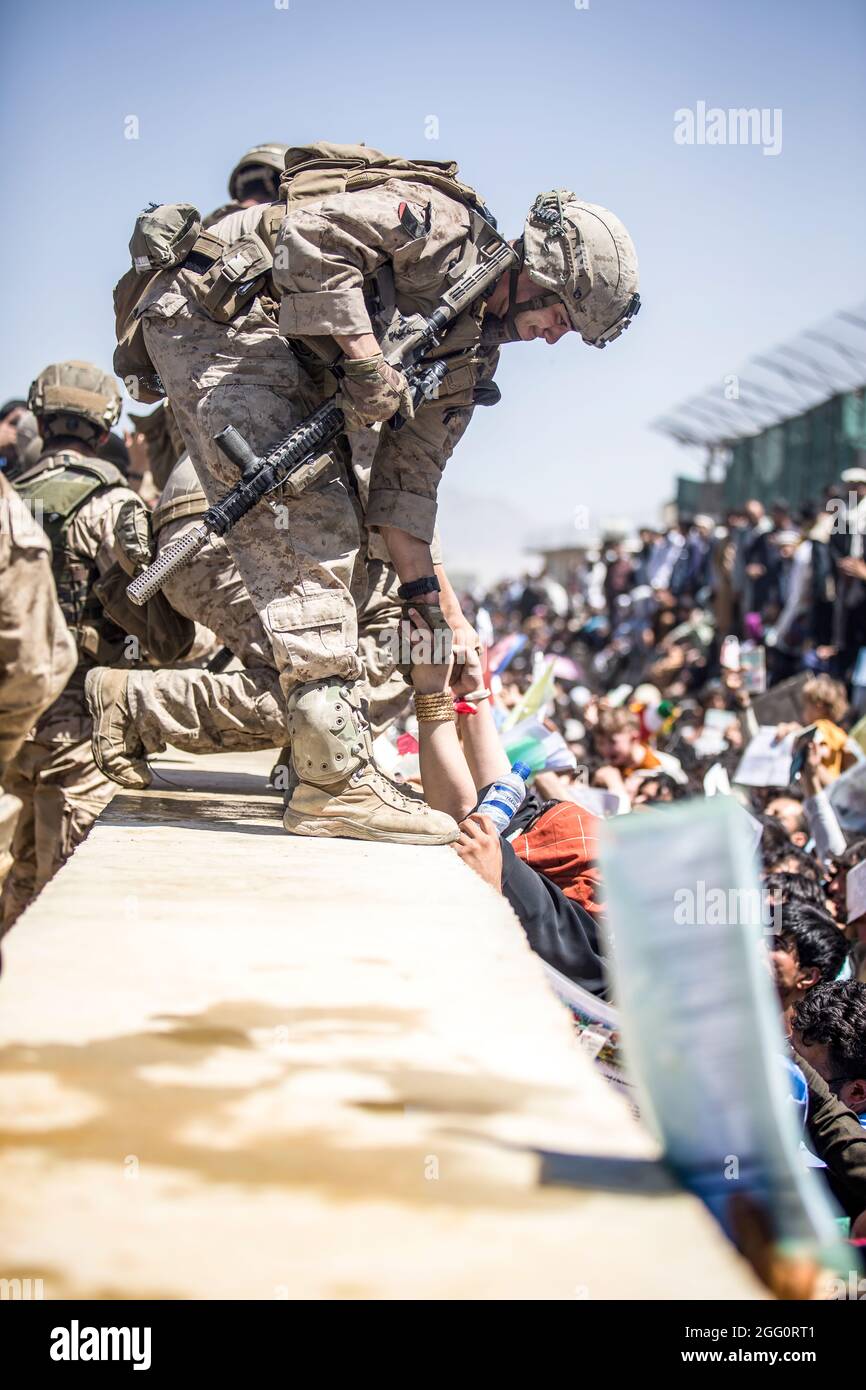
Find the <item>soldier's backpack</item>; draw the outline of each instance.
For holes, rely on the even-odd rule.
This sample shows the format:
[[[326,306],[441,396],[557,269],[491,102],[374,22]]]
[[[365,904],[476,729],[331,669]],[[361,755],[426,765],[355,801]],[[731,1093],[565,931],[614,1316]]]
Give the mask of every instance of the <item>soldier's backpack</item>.
[[[484,231],[489,238],[496,223],[476,192],[457,178],[457,165],[452,161],[414,161],[388,155],[364,145],[343,145],[321,142],[302,147],[288,148],[277,201],[262,208],[257,225],[226,248],[222,254],[208,264],[201,243],[197,241],[192,258],[201,272],[194,297],[207,314],[218,322],[230,322],[254,296],[261,295],[273,302],[274,310],[279,297],[271,279],[278,234],[285,216],[295,208],[339,194],[372,188],[396,178],[433,186],[464,203],[471,210],[473,236]]]
[[[135,267],[122,278],[115,290],[118,347],[114,359],[115,372],[138,390],[138,399],[155,400],[164,394],[156,372],[147,355],[137,311],[152,278],[162,270],[188,261],[198,273],[195,300],[217,322],[230,322],[258,294],[275,301],[279,298],[271,279],[277,236],[284,217],[294,208],[342,193],[369,189],[397,178],[434,187],[468,206],[471,216],[471,242],[495,236],[495,220],[475,190],[457,178],[458,166],[454,161],[410,160],[385,154],[366,145],[341,145],[323,141],[287,150],[278,201],[264,207],[256,228],[228,245],[202,227],[198,212],[188,205],[163,205],[140,215],[129,246]]]
[[[129,244],[132,266],[120,279],[114,289],[114,303],[117,344],[113,360],[114,371],[122,379],[133,399],[147,403],[160,400],[165,394],[155,366],[151,361],[145,345],[140,313],[146,294],[157,275],[168,269],[181,265],[195,246],[200,245],[215,256],[221,253],[224,243],[203,231],[200,213],[190,204],[163,204],[146,209],[137,218]]]
[[[411,160],[388,155],[365,145],[344,145],[321,141],[302,147],[290,147],[285,156],[285,171],[281,177],[278,201],[264,209],[258,233],[267,242],[272,243],[283,217],[295,207],[339,194],[377,187],[393,179],[403,179],[432,186],[463,203],[480,214],[485,221],[495,227],[495,220],[475,190],[458,179],[458,166],[455,161]]]

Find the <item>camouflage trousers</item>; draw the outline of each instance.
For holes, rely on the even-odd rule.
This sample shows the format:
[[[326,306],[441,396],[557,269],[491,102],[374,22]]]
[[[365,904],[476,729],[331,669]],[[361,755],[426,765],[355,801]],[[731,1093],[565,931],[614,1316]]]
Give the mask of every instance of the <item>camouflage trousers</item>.
[[[164,585],[164,594],[176,611],[213,632],[221,645],[227,648],[246,666],[256,667],[264,665],[274,668],[274,659],[266,633],[225,541],[215,534],[191,563],[171,577]],[[158,535],[157,556],[168,546],[201,522],[199,517],[177,519],[161,528]]]
[[[298,499],[273,494],[273,507],[261,502],[234,527],[226,542],[267,636],[285,694],[298,684],[332,676],[353,681],[364,675],[358,650],[357,591],[366,587],[364,562],[358,563],[362,522],[359,501],[349,485],[345,467],[338,461]],[[320,403],[321,396],[256,300],[247,316],[228,325],[214,323],[186,292],[191,282],[190,272],[181,272],[178,279],[146,308],[143,318],[145,341],[165,387],[200,483],[211,504],[237,481],[237,472],[215,445],[214,436],[228,424],[235,425],[257,453],[262,453]]]
[[[247,662],[244,670],[216,673],[191,669],[136,670],[130,673],[126,693],[134,725],[148,754],[163,751],[168,744],[187,752],[204,753],[282,748],[286,743],[285,710],[279,675],[272,660],[258,655],[259,618],[248,599],[247,627],[232,641],[218,611],[207,611],[203,588],[195,601],[188,589],[182,611],[213,628],[222,642]],[[382,636],[394,631],[401,610],[395,593],[399,581],[390,565],[380,561],[367,562],[368,595],[359,612],[359,652],[363,665],[363,684],[371,730],[374,737],[391,725],[408,706],[411,691],[394,663],[392,650]],[[222,548],[225,570],[212,575],[212,594],[233,594],[232,574],[240,581],[226,549]],[[234,604],[233,623],[241,619],[242,603]],[[195,523],[177,522],[178,532]],[[181,581],[186,571],[181,571],[175,582]]]
[[[0,933],[6,931],[79,845],[118,787],[102,774],[94,763],[91,748],[91,721],[84,713],[63,718],[37,730],[21,747],[6,773],[5,790],[23,803],[11,844],[13,863],[5,881],[0,908]]]

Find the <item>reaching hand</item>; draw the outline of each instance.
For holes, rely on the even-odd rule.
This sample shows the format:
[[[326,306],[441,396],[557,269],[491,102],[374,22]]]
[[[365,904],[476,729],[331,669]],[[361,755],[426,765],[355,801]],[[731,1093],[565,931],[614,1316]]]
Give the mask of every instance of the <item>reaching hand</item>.
[[[499,893],[501,893],[502,865],[502,852],[499,837],[492,820],[487,816],[473,813],[460,823],[460,837],[452,846],[462,861]]]
[[[730,692],[734,703],[739,709],[748,709],[751,704],[751,696],[743,681],[741,672],[731,673],[725,677],[724,683]]]
[[[464,659],[461,664],[454,664],[451,677],[451,688],[456,696],[464,696],[483,687],[484,683],[483,669],[480,651],[473,647],[464,649],[463,655]],[[455,638],[455,658],[456,654],[456,636]]]

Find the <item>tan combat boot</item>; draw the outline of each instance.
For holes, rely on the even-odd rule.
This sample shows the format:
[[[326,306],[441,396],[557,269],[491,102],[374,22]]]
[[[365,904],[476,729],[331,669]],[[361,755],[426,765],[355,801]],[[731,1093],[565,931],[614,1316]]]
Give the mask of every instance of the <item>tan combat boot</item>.
[[[368,727],[361,710],[359,697],[353,685],[331,678],[302,685],[291,692],[288,703],[293,763],[299,779],[284,813],[283,824],[290,833],[318,837],[335,837],[408,844],[447,844],[457,839],[460,831],[452,817],[432,809],[419,797],[405,793],[375,768],[371,757]]]
[[[127,699],[128,672],[98,667],[88,672],[85,681],[85,695],[93,722],[92,749],[95,762],[103,774],[127,789],[142,789],[151,785],[152,775],[146,759],[146,751],[137,731]]]

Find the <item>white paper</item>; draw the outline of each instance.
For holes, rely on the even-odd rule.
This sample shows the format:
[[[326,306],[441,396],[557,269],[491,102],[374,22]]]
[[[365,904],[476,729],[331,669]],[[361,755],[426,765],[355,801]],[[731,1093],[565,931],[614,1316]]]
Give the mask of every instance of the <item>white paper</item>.
[[[710,797],[715,795],[731,793],[731,786],[727,771],[721,763],[715,763],[707,771],[703,780],[703,791],[705,796]]]
[[[785,787],[789,786],[795,734],[791,733],[781,739],[777,738],[775,726],[762,725],[747,746],[735,773],[734,782],[742,785],[768,787]]]
[[[591,787],[584,783],[574,781],[569,785],[568,796],[573,802],[584,809],[601,818],[617,815],[621,808],[620,798],[617,793],[598,788]]]
[[[711,708],[704,712],[704,728],[708,727],[723,733],[733,724],[738,722],[736,712]]]
[[[720,729],[705,725],[692,745],[695,753],[699,758],[714,757],[720,755],[728,745]]]
[[[609,961],[622,1029],[627,1070],[637,1084],[641,1112],[654,1124],[672,1166],[729,1229],[730,1198],[744,1192],[765,1207],[778,1240],[814,1250],[833,1265],[847,1258],[837,1232],[834,1209],[823,1187],[798,1161],[801,1136],[779,1058],[786,1055],[779,1006],[766,965],[759,887],[748,824],[729,798],[717,797],[615,820],[604,827],[601,862],[608,895]]]
[[[618,1011],[610,1005],[585,991],[544,961],[543,969],[557,997],[569,1008],[575,1023],[581,1045],[587,1049],[601,1072],[618,1086],[631,1090],[631,1084],[623,1070],[619,1044],[620,1024]]]

